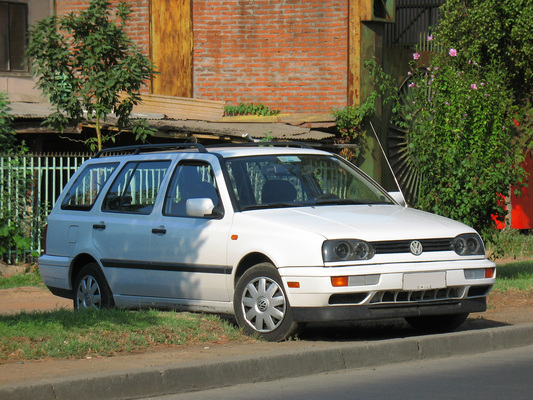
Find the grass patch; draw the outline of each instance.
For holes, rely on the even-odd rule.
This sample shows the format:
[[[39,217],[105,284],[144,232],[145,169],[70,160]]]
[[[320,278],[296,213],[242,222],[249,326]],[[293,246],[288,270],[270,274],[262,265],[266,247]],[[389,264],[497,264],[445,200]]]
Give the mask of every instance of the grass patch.
[[[124,352],[136,352],[159,346],[185,346],[202,343],[237,341],[244,342],[253,340],[241,333],[238,328],[214,315],[209,315],[148,310],[135,311],[114,309],[73,311],[62,309],[49,312],[20,313],[15,315],[0,315],[0,360],[21,360],[51,358],[80,358],[100,356],[109,356]]]
[[[7,289],[16,287],[27,286],[43,286],[44,284],[37,268],[35,268],[24,274],[20,274],[9,277],[0,277],[0,289]]]
[[[528,261],[513,262],[497,266],[497,277],[494,289],[501,291],[512,290],[530,291],[533,290],[533,260]]]
[[[491,259],[500,259],[533,258],[533,234],[529,231],[520,231],[509,229],[495,231],[490,240],[486,242],[487,254]]]

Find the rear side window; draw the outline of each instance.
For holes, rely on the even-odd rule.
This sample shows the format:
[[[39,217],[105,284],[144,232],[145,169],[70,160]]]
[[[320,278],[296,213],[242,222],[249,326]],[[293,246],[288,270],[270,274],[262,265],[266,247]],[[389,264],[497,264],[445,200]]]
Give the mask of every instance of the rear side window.
[[[102,188],[118,165],[118,163],[103,163],[101,164],[93,164],[86,166],[69,189],[61,205],[61,209],[72,210],[83,210],[87,211],[91,209]]]
[[[164,161],[130,162],[126,164],[113,183],[104,200],[102,210],[105,211],[141,214],[149,214],[152,210],[161,184],[171,162],[166,160]]]

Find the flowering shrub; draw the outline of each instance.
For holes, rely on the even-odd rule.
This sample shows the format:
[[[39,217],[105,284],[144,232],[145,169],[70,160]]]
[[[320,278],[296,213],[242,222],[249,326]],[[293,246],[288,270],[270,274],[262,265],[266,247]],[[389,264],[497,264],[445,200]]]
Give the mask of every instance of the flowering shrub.
[[[441,17],[435,33],[428,36],[427,41],[436,40],[442,50],[431,58],[430,65],[419,65],[419,52],[414,52],[411,66],[408,98],[403,100],[396,98],[394,109],[396,122],[406,128],[409,157],[423,176],[416,206],[443,215],[462,221],[487,234],[485,238],[490,239],[490,227],[494,226],[494,216],[503,221],[505,214],[503,196],[507,196],[512,185],[527,184],[525,173],[519,165],[524,156],[524,150],[530,149],[533,135],[532,111],[533,75],[533,44],[531,40],[533,4],[530,0],[447,0],[440,9]]]
[[[456,48],[448,48],[433,57],[430,65],[421,68],[416,62],[418,58],[415,53],[411,66],[409,87],[410,91],[409,101],[398,104],[395,109],[403,127],[408,131],[407,138],[410,153],[415,165],[423,175],[417,207],[462,221],[482,231],[494,225],[493,215],[503,220],[505,213],[499,194],[507,195],[511,185],[524,181],[524,170],[518,166],[523,157],[524,138],[518,135],[513,119],[512,92],[506,85],[506,77],[495,63],[484,67],[472,59],[463,64]]]
[[[464,64],[470,60],[475,60],[484,68],[495,62],[499,63],[498,68],[506,74],[505,85],[513,90],[514,103],[531,101],[533,78],[533,44],[531,33],[533,29],[533,2],[529,0],[446,0],[440,10],[441,16],[438,27],[438,41],[456,50],[458,56]]]

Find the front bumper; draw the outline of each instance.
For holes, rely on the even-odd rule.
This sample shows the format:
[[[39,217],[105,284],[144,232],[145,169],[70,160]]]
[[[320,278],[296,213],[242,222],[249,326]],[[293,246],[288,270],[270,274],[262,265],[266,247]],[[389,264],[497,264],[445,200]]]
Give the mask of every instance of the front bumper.
[[[481,312],[486,311],[486,298],[495,282],[495,271],[490,278],[473,273],[495,268],[495,263],[485,259],[470,260],[406,263],[392,263],[369,265],[334,267],[292,267],[279,269],[296,321],[332,321],[387,318]],[[348,286],[333,286],[332,277],[349,276]]]
[[[301,322],[350,321],[410,317],[419,316],[442,315],[481,312],[486,311],[486,297],[466,299],[455,301],[416,304],[414,305],[377,305],[373,306],[361,305],[339,306],[313,307],[296,307],[292,309],[294,321]]]

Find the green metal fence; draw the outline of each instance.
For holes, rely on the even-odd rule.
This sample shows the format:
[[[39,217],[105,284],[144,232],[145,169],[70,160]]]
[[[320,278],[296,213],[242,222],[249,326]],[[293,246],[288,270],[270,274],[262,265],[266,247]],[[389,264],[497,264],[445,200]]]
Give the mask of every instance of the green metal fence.
[[[86,159],[90,158],[92,154],[64,154],[56,154],[36,155],[32,154],[16,155],[0,155],[0,254],[0,258],[4,261],[10,263],[25,261],[32,261],[43,251],[43,237],[45,220],[63,188],[71,176]],[[25,237],[25,241],[16,240],[19,234]],[[15,229],[8,229],[14,226],[18,227]],[[25,244],[19,246],[16,242]]]

